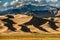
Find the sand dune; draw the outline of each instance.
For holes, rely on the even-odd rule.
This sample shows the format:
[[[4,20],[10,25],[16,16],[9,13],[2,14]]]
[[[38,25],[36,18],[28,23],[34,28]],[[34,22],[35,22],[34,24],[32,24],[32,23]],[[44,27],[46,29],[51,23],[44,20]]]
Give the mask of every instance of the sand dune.
[[[7,33],[7,32],[11,33],[11,32],[22,32],[23,33],[23,32],[26,32],[27,33],[29,31],[29,33],[60,33],[60,18],[54,18],[54,21],[57,27],[59,28],[54,29],[50,27],[51,25],[49,25],[49,21],[46,22],[47,22],[39,26],[44,29],[41,30],[35,27],[35,28],[33,24],[32,25],[24,25],[24,23],[30,22],[33,17],[32,16],[22,15],[22,14],[12,15],[13,16],[13,18],[8,18],[8,16],[5,15],[5,16],[0,16],[0,33]],[[9,24],[10,22],[8,24],[11,25],[14,28],[14,31],[12,31],[12,29],[11,30],[9,29],[10,26],[8,28],[6,24],[8,23],[6,22],[8,20],[12,22],[13,21],[15,23]],[[25,30],[23,31],[21,30],[22,27],[25,27]],[[42,30],[47,30],[48,32],[42,31]],[[49,18],[47,20],[51,20],[51,18]],[[37,19],[36,21],[38,21]],[[23,26],[21,26],[22,24]],[[8,30],[10,30],[9,32]],[[5,22],[4,19],[5,19]],[[42,20],[39,20],[42,21]],[[38,24],[35,24],[38,25]],[[27,30],[29,30],[27,31]],[[8,18],[8,19],[7,18]],[[3,20],[3,21],[2,20]],[[34,20],[33,20],[34,21]],[[35,22],[34,23],[35,23]],[[19,26],[20,25],[20,26]],[[26,27],[25,27],[26,26]],[[57,31],[56,31],[57,30]]]

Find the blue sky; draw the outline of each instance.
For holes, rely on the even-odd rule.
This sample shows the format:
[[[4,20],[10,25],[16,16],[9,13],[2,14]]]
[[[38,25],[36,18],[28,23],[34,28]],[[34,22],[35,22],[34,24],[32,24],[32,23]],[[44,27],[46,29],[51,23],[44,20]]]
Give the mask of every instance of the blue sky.
[[[0,11],[2,11],[8,9],[8,7],[3,7],[2,5],[7,2],[11,3],[10,2],[13,0],[0,0],[1,1],[0,4]]]
[[[3,2],[9,2],[13,0],[11,0],[0,0]]]

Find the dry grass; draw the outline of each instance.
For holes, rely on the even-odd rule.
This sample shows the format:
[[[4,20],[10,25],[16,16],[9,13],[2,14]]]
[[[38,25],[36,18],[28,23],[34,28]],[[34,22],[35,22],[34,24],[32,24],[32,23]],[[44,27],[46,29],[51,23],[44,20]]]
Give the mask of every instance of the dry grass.
[[[59,40],[60,38],[60,34],[18,34],[6,35],[1,35],[0,33],[0,40]]]
[[[23,34],[17,33],[13,34],[5,34],[7,35],[3,34],[0,34],[0,39],[17,39],[30,38],[60,38],[60,34],[42,34],[34,33],[36,34],[32,33],[25,33]]]

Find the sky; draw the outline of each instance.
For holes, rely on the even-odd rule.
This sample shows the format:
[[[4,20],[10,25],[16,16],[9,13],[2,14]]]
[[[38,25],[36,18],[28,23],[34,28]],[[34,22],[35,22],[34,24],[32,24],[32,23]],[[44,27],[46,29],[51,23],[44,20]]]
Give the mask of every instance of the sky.
[[[24,5],[24,3],[23,5],[24,1],[32,1],[43,2],[48,2],[46,3],[50,2],[55,3],[59,0],[0,0],[0,11],[4,11],[5,10],[14,8],[18,8]]]

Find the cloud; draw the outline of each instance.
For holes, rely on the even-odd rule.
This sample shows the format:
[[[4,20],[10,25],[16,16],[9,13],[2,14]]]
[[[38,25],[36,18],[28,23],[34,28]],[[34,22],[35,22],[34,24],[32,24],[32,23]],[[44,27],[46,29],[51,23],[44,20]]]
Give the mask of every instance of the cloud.
[[[3,5],[3,7],[7,7],[9,4],[9,2],[5,2]]]
[[[14,0],[9,4],[11,5],[15,5],[19,0]]]
[[[16,8],[19,8],[20,6],[21,5],[17,5]]]
[[[50,0],[46,0],[46,2],[50,2]]]
[[[53,2],[57,2],[59,0],[50,0]]]
[[[22,7],[24,4],[19,4],[21,5],[17,5],[16,8]]]
[[[19,0],[16,0],[17,3]]]
[[[1,0],[0,3],[2,2]]]
[[[36,0],[34,1],[41,2],[41,0],[40,0]]]

